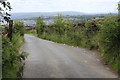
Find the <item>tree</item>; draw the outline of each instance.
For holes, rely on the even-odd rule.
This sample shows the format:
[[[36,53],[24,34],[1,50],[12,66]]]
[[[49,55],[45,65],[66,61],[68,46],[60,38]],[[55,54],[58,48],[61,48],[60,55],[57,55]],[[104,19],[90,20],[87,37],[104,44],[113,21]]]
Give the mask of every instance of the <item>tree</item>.
[[[45,24],[43,20],[44,19],[38,18],[37,19],[36,29],[38,36],[44,32],[44,30]]]
[[[120,0],[118,3],[118,11],[120,15]]]
[[[10,18],[10,13],[9,15],[8,11],[11,11],[12,8],[11,8],[10,4],[11,3],[6,0],[0,0],[0,17],[4,19],[5,21],[9,22]],[[0,21],[2,21],[1,19]]]
[[[66,18],[62,18],[64,17],[60,14],[58,14],[57,18],[54,19],[54,24],[56,31],[59,35],[64,35],[65,34],[66,36],[67,31],[71,31],[69,30],[73,27],[70,27],[74,25],[73,24],[70,19]]]
[[[54,19],[54,23],[56,31],[57,33],[58,31],[58,34],[62,35],[63,34],[64,26],[64,19],[61,14],[58,14],[57,18]]]
[[[10,17],[11,15],[7,12],[11,11],[12,7],[11,9],[10,2],[6,0],[1,0],[0,3],[0,22],[3,22],[4,20],[8,22],[6,23],[9,23],[9,27],[8,34],[7,36],[11,39],[9,40],[12,40],[12,36],[13,28],[13,20],[10,19]]]

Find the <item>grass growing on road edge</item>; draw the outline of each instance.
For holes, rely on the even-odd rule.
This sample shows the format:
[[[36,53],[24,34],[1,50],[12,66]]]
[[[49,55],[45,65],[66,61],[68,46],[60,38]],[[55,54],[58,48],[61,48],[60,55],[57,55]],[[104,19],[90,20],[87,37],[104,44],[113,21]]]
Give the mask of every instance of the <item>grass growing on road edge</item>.
[[[29,30],[27,31],[26,29],[25,34],[34,34],[32,35],[37,36],[36,30]]]
[[[78,23],[77,25],[73,23],[73,25],[71,22],[67,21],[60,16],[59,15],[57,19],[55,19],[55,23],[52,25],[46,26],[46,28],[44,24],[43,26],[39,24],[42,22],[42,25],[43,23],[42,19],[37,21],[37,31],[38,37],[49,40],[60,43],[62,43],[70,45],[78,46],[90,49],[94,49],[99,51],[100,52],[102,57],[106,60],[106,63],[104,64],[110,65],[118,72],[120,72],[120,66],[119,68],[120,62],[120,43],[119,45],[120,37],[120,22],[118,18],[118,16],[114,16],[110,15],[112,16],[96,19],[89,21],[81,23]]]

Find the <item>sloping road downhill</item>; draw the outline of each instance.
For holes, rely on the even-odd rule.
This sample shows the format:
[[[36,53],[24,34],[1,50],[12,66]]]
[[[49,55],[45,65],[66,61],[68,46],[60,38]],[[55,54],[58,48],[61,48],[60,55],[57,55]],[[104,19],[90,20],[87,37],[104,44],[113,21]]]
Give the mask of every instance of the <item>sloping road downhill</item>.
[[[23,78],[115,78],[118,76],[116,75],[110,71],[108,67],[104,66],[100,61],[95,53],[82,48],[73,47],[61,44],[55,43],[50,41],[44,40],[28,34],[25,34],[25,40],[24,51],[28,52],[29,54],[28,58],[27,58],[25,67],[24,72]]]

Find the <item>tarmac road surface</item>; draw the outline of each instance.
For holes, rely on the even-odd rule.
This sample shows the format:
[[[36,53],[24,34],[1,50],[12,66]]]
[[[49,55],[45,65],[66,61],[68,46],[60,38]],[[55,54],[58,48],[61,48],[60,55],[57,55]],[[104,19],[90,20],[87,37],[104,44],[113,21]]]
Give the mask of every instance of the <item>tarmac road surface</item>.
[[[95,52],[90,51],[83,48],[79,48],[66,45],[62,44],[60,44],[45,40],[41,39],[29,34],[25,34],[24,39],[25,37],[25,43],[23,47],[23,50],[28,53],[29,53],[29,55],[25,62],[25,66],[23,74],[23,78],[117,78],[117,75],[111,71],[108,67],[102,64],[100,59],[99,58],[96,54]]]

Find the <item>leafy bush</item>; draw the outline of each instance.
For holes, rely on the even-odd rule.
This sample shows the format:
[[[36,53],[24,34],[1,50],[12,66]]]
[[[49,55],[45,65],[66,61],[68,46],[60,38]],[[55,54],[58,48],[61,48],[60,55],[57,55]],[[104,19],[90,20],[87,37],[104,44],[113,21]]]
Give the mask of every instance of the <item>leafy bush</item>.
[[[120,22],[118,22],[116,17],[110,16],[111,17],[107,17],[104,21],[102,21],[101,25],[98,25],[102,28],[101,29],[99,32],[98,37],[99,41],[98,39],[100,51],[102,52],[102,57],[103,55],[106,59],[106,64],[108,64],[113,65],[113,66],[116,70],[120,72],[120,67],[116,66],[116,65],[120,64],[120,63],[117,62],[120,61],[120,41],[119,43],[120,39]]]
[[[24,41],[23,37],[24,33],[23,23],[19,22],[15,22],[15,26],[14,24],[15,29],[13,35],[12,40],[11,40],[6,36],[3,35],[2,38],[2,77],[5,78],[17,78],[21,76],[22,66],[24,65],[21,65],[21,62],[23,59],[24,61],[27,55],[25,52],[20,53],[19,50]]]
[[[97,49],[105,59],[106,60],[106,64],[112,65],[116,71],[120,72],[120,69],[118,65],[120,65],[120,41],[120,20],[116,17],[118,16],[111,16],[102,18],[98,18],[93,20],[81,23],[76,23],[78,24],[72,23],[71,23],[69,19],[66,19],[64,18],[60,15],[58,15],[58,16],[55,20],[54,24],[52,26],[48,27],[44,27],[43,32],[41,34],[43,35],[39,36],[39,37],[57,42],[66,44],[71,45],[83,47],[90,49]],[[53,33],[52,31],[53,29]]]
[[[44,31],[45,23],[44,24],[43,19],[39,18],[37,18],[37,20],[36,31],[39,37]]]
[[[3,49],[2,54],[2,70],[3,76],[1,77],[6,78],[17,78],[20,73],[21,65],[19,64],[21,64],[20,60],[23,59],[25,59],[26,55],[26,53],[24,53],[24,52],[20,54],[19,51],[19,49],[23,42],[23,36],[22,38],[18,32],[17,34],[15,34],[13,35],[13,39],[11,43],[9,39],[9,38],[3,36],[2,41],[2,51]]]
[[[25,31],[23,22],[17,21],[15,21],[14,26],[14,32],[16,33],[20,33],[21,36],[23,36]]]
[[[64,33],[64,27],[65,29],[64,25],[64,21],[65,23],[64,19],[61,14],[58,14],[58,17],[56,19],[55,17],[54,24],[56,32],[57,33],[60,35],[63,35]]]

